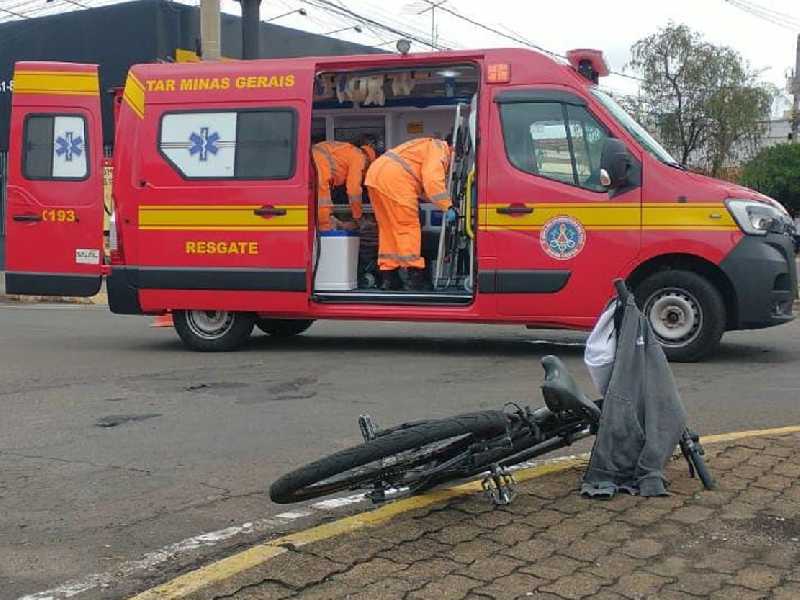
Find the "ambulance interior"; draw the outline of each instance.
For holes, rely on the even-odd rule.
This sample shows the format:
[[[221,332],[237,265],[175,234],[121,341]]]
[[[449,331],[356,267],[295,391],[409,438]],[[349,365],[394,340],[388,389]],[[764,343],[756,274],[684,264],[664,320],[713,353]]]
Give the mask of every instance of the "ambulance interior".
[[[360,229],[352,234],[317,232],[314,257],[315,273],[314,293],[318,300],[406,303],[448,303],[469,302],[473,295],[476,210],[468,204],[474,204],[475,194],[468,193],[467,182],[474,179],[474,134],[479,72],[474,64],[458,64],[432,67],[354,72],[320,72],[315,81],[312,139],[356,143],[367,133],[375,138],[378,155],[411,139],[423,137],[444,138],[453,135],[454,157],[450,168],[451,196],[460,216],[456,223],[442,228],[443,214],[427,201],[420,200],[422,251],[426,265],[426,285],[424,290],[404,291],[382,291],[377,259],[378,251],[378,229],[365,186],[363,198],[364,215]],[[346,225],[353,219],[344,189],[333,189],[334,216]]]

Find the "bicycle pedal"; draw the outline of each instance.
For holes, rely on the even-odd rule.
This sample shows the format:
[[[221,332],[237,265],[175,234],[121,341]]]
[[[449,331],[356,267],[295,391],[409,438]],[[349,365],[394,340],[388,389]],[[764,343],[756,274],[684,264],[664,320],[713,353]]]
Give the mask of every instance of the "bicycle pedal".
[[[513,501],[517,494],[516,488],[517,483],[512,474],[506,470],[498,471],[493,470],[492,474],[482,480],[482,486],[484,493],[494,505],[508,505]]]

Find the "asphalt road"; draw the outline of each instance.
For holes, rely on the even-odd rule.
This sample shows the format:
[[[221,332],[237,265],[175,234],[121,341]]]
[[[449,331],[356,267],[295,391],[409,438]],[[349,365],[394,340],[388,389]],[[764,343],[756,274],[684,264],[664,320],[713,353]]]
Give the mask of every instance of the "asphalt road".
[[[583,385],[591,385],[581,362],[583,334],[571,332],[532,332],[518,327],[334,322],[316,323],[306,335],[290,340],[274,340],[258,334],[244,351],[228,354],[196,354],[183,349],[172,330],[149,328],[147,318],[113,316],[102,308],[4,305],[0,313],[0,598],[12,598],[61,587],[59,592],[34,596],[60,598],[84,585],[89,590],[77,598],[120,598],[190,564],[229,552],[237,546],[301,525],[306,521],[264,521],[286,509],[271,504],[265,491],[271,481],[288,469],[359,440],[356,416],[367,411],[383,423],[450,415],[455,412],[498,407],[508,401],[540,403],[537,389],[542,375],[537,359],[548,352],[564,356]],[[694,427],[705,434],[800,423],[800,325],[795,323],[778,329],[728,335],[719,355],[708,363],[673,367]],[[230,536],[222,543],[187,543],[160,554],[156,551],[187,538],[247,523],[244,534]],[[304,520],[332,518],[332,514],[317,513]]]

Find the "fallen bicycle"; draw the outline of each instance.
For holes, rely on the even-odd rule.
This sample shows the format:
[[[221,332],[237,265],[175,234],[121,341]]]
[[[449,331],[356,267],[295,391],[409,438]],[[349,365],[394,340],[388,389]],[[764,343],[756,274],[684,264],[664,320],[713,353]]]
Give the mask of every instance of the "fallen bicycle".
[[[590,400],[582,391],[561,360],[553,355],[541,358],[546,377],[541,387],[545,406],[535,410],[509,402],[503,410],[490,410],[460,415],[448,419],[410,422],[381,431],[367,414],[358,419],[364,443],[313,462],[281,477],[270,488],[271,499],[277,503],[299,502],[345,490],[363,490],[374,503],[419,492],[445,482],[485,474],[481,483],[494,504],[508,504],[513,500],[515,483],[509,468],[564,447],[591,436],[597,436],[581,493],[593,497],[608,498],[619,490],[646,495],[667,494],[661,470],[677,444],[689,466],[689,475],[698,476],[707,490],[716,485],[703,459],[704,453],[697,434],[685,427],[685,412],[665,356],[622,279],[614,281],[617,296],[604,311],[589,338],[585,358],[595,383],[608,400]],[[601,361],[594,360],[599,355],[607,357]]]

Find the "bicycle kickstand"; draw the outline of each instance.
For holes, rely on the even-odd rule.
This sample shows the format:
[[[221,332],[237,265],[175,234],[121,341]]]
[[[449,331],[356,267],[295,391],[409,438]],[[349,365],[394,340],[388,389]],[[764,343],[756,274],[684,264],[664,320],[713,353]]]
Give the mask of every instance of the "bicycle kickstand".
[[[378,426],[368,414],[359,415],[358,422],[361,433],[365,443],[369,442],[375,439],[379,430]],[[365,495],[370,499],[373,504],[379,504],[387,500],[386,494],[387,488],[383,481],[373,483],[373,489]]]
[[[490,466],[490,475],[482,480],[482,486],[485,494],[493,504],[498,506],[510,504],[517,495],[516,486],[516,482],[512,474],[506,469],[500,467],[496,462]]]

